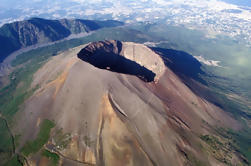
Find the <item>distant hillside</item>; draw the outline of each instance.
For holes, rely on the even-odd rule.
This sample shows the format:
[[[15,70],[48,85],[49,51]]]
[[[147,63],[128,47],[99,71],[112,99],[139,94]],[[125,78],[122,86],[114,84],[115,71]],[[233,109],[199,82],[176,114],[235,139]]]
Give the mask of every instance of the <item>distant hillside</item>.
[[[21,48],[37,44],[55,41],[62,39],[69,36],[69,35],[74,34],[85,32],[89,32],[95,30],[106,27],[113,27],[123,25],[122,22],[110,20],[106,21],[96,21],[88,20],[72,19],[50,20],[38,18],[33,18],[29,20],[15,22],[8,24],[3,25],[0,29],[0,63],[4,59],[11,53]]]

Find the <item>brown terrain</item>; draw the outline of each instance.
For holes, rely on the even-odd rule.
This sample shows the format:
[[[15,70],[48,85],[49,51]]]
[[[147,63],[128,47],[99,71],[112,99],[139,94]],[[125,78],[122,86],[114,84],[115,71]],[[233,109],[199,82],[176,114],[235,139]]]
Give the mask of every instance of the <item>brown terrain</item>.
[[[60,155],[60,165],[106,165],[110,166],[131,165],[157,165],[161,166],[204,165],[227,165],[219,159],[223,156],[234,165],[240,164],[241,159],[234,150],[229,149],[213,152],[209,146],[199,138],[203,135],[213,135],[223,142],[225,140],[214,132],[214,128],[229,128],[236,130],[241,128],[240,124],[227,113],[211,103],[197,95],[191,90],[164,64],[164,60],[156,53],[144,45],[129,42],[109,41],[103,41],[80,46],[62,53],[52,58],[35,74],[31,89],[39,86],[35,93],[25,103],[22,109],[17,115],[17,126],[14,132],[22,131],[22,136],[20,142],[20,147],[28,140],[35,139],[39,129],[39,125],[42,119],[49,119],[55,122],[56,126],[52,129],[50,140],[44,147]],[[63,148],[59,147],[56,143],[58,129],[70,136],[69,143]],[[27,158],[31,165],[46,165],[48,159],[32,155]],[[225,153],[232,157],[226,157]]]

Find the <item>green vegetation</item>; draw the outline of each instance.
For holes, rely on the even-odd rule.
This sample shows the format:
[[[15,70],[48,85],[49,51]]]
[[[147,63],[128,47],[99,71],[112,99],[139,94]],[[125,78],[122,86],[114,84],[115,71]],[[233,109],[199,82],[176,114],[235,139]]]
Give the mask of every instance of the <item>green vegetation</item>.
[[[5,162],[4,166],[23,166],[23,164],[18,155],[15,155],[15,156],[10,159],[12,160],[9,160],[6,164]]]
[[[212,103],[214,103],[224,110],[224,111],[229,112],[238,120],[241,120],[242,117],[246,117],[251,116],[251,110],[245,102],[236,100],[237,99],[232,99],[228,98],[226,94],[224,94],[225,90],[221,88],[218,88],[218,85],[213,86],[215,87],[211,87],[211,92],[213,96],[213,98],[209,99],[210,102],[210,99]]]
[[[186,151],[183,151],[184,154],[187,160],[187,161],[184,165],[200,166],[206,166],[210,164],[206,163],[208,162],[202,161],[196,157],[195,156],[192,152],[188,151],[184,152]]]
[[[243,160],[246,164],[250,164],[251,162],[251,132],[246,130],[244,131],[240,131],[236,132],[231,130],[227,130],[223,128],[220,128],[216,129],[216,132],[223,137],[226,142],[222,143],[219,139],[211,135],[204,135],[199,137],[208,144],[212,149],[211,151],[213,156],[220,161],[225,163],[231,165],[229,159],[230,157],[231,159],[230,151],[234,151],[238,152],[244,156]]]
[[[57,148],[59,148],[61,150],[65,149],[70,142],[71,140],[71,135],[66,133],[65,132],[64,134],[62,129],[60,129],[56,131],[55,134],[54,138]]]
[[[33,74],[38,70],[45,61],[41,61],[41,58],[37,60],[34,59],[28,63],[22,64],[15,69],[9,76],[10,82],[9,84],[1,89],[0,90],[0,114],[5,118],[11,126],[12,122],[12,118],[19,109],[19,106],[24,103],[24,102],[27,98],[33,94],[37,87],[33,89],[30,89],[30,85],[32,81]],[[10,149],[13,148],[10,137],[10,133],[8,133],[7,127],[3,125],[2,121],[1,119],[0,140],[0,149],[3,149],[4,153],[0,153],[0,159],[3,164],[10,160],[8,163],[14,163],[14,162],[18,163],[17,158],[18,157],[12,157],[11,159],[11,154],[12,154]],[[15,140],[19,138],[20,136],[14,138]],[[16,165],[18,164],[13,164]]]
[[[12,156],[13,150],[13,144],[11,136],[8,130],[8,127],[5,121],[1,118],[0,119],[0,155],[1,153],[0,158],[0,165],[7,162],[10,157]]]
[[[218,150],[221,148],[219,147],[224,145],[218,140],[219,139],[211,135],[202,135],[204,136],[200,136],[200,138],[212,147],[217,150]]]
[[[15,142],[15,146],[18,147],[19,145],[20,140],[21,136],[21,134],[17,134],[19,135],[15,135],[14,138]]]
[[[190,161],[191,165],[196,166],[204,166],[207,165],[203,162],[199,160],[194,156],[192,154],[188,154],[188,160]]]
[[[212,135],[204,135],[199,137],[209,145],[209,149],[207,149],[209,153],[211,153],[212,156],[214,156],[214,158],[228,165],[231,165],[231,161],[232,156],[230,152],[232,151],[231,146],[231,142],[227,141],[229,142],[223,144],[218,138]]]
[[[12,146],[11,136],[8,130],[8,128],[5,122],[1,117],[0,119],[0,141],[1,139],[0,144],[0,150],[1,152],[6,151],[10,151],[11,153],[12,149],[13,144]]]
[[[46,157],[51,161],[51,165],[54,165],[52,166],[56,165],[55,166],[59,164],[58,163],[60,158],[56,153],[53,153],[47,150],[43,150],[42,152],[42,156]]]
[[[230,141],[229,142],[229,143],[232,149],[237,150],[235,151],[240,152],[248,161],[250,165],[251,163],[251,129],[246,126],[247,127],[243,127],[245,128],[239,131],[227,130],[223,128],[217,128],[215,131],[224,138]]]
[[[33,61],[32,62],[16,69],[11,73],[9,77],[10,79],[10,84],[0,90],[0,108],[1,114],[9,120],[11,119],[14,114],[18,111],[20,105],[33,93],[36,88],[34,89],[29,89],[32,79],[34,72],[37,71],[42,64],[37,63]]]
[[[251,130],[244,130],[236,132],[231,130],[227,132],[229,133],[228,134],[232,136],[233,143],[234,143],[233,145],[237,150],[238,151],[246,157],[250,165],[251,163]]]
[[[28,141],[21,150],[21,151],[25,156],[29,156],[27,155],[38,152],[42,147],[45,143],[46,144],[50,136],[50,132],[51,130],[55,125],[52,121],[45,119],[41,124],[39,133],[38,134],[36,139],[32,141]]]

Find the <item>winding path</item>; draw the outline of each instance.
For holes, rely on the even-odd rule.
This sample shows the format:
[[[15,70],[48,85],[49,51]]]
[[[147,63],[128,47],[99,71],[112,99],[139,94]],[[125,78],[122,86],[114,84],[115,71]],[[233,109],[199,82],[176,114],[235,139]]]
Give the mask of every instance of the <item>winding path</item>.
[[[55,145],[49,144],[48,146],[48,143],[45,147],[45,149],[51,152],[51,153],[55,153],[61,157],[66,160],[70,160],[70,161],[82,164],[91,166],[95,166],[95,164],[83,161],[78,161],[80,160],[73,159],[64,155],[55,148]]]

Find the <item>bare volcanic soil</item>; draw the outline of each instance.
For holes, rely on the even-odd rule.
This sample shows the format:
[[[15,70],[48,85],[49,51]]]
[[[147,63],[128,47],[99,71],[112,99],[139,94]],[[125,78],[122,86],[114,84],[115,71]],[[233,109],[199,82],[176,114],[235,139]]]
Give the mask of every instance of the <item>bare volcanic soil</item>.
[[[211,148],[201,139],[201,135],[214,135],[220,142],[225,140],[214,132],[214,127],[237,130],[241,127],[232,117],[218,107],[193,93],[165,64],[163,58],[144,45],[129,42],[111,41],[102,41],[83,45],[62,53],[54,57],[38,70],[33,79],[32,87],[39,87],[31,98],[27,100],[21,111],[17,115],[17,126],[15,130],[23,133],[20,139],[20,148],[27,141],[35,138],[38,132],[40,121],[44,119],[49,119],[55,122],[56,126],[52,129],[49,141],[45,146],[48,150],[52,150],[60,156],[60,164],[75,165],[81,164],[117,166],[122,165],[157,165],[161,166],[168,165],[172,166],[185,165],[226,165],[220,157],[225,157],[232,165],[239,164],[241,160],[235,151],[229,150],[211,153]],[[68,143],[60,144],[58,130],[66,135],[65,139],[70,138]],[[38,163],[41,158],[36,155],[28,155],[29,163]]]

